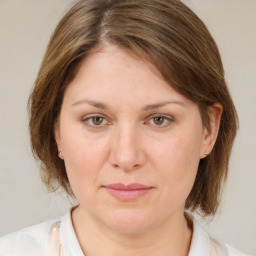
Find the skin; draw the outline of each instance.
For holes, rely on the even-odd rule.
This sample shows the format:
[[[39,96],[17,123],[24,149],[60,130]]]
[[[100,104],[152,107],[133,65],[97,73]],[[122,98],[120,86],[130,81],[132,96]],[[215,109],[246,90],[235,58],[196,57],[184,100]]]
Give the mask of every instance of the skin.
[[[188,255],[192,232],[184,216],[184,205],[194,183],[200,158],[205,157],[205,152],[210,153],[217,136],[222,108],[219,104],[215,104],[209,108],[212,129],[208,130],[203,126],[198,105],[178,93],[168,84],[164,81],[161,75],[150,63],[140,60],[126,51],[109,44],[102,49],[93,53],[83,61],[77,74],[66,90],[58,123],[55,130],[55,135],[58,148],[62,153],[70,183],[74,193],[80,204],[72,213],[72,219],[75,230],[82,249],[87,256],[108,255]],[[126,184],[137,183],[151,187],[150,191],[143,196],[131,201],[122,201],[112,196],[104,186],[114,183]]]

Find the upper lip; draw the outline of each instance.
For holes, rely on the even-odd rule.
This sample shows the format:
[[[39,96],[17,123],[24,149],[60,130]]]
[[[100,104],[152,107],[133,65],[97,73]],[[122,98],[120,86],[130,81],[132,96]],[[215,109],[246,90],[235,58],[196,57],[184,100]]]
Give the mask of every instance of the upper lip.
[[[143,185],[144,184],[133,183],[125,185],[126,184],[118,183],[113,183],[115,184],[111,184],[104,186],[104,187],[112,189],[121,190],[130,190],[143,189],[147,189],[152,188],[151,186]]]

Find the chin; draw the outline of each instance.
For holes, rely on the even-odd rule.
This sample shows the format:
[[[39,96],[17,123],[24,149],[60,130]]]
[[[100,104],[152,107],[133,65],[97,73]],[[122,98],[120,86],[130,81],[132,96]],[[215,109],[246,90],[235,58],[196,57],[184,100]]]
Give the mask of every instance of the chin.
[[[113,214],[107,219],[106,218],[108,216],[105,216],[105,223],[112,229],[118,232],[126,234],[136,234],[145,232],[153,226],[154,226],[153,214],[143,214],[142,211],[136,210],[137,211],[131,210],[123,210],[117,212]]]

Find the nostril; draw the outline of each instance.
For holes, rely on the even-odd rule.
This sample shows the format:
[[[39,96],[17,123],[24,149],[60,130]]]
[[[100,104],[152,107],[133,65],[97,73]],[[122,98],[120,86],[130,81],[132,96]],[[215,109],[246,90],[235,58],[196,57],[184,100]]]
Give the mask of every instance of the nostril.
[[[115,147],[117,148],[112,149],[109,153],[108,159],[111,166],[117,170],[131,171],[136,169],[136,170],[140,168],[144,163],[146,158],[144,152],[140,147],[136,147],[135,144],[129,145],[125,145],[125,147],[121,147],[121,143],[120,143]]]
[[[140,166],[140,164],[136,164],[132,165],[132,164],[128,166],[122,166],[118,164],[113,164],[112,166],[116,169],[123,169],[128,171],[139,168]]]

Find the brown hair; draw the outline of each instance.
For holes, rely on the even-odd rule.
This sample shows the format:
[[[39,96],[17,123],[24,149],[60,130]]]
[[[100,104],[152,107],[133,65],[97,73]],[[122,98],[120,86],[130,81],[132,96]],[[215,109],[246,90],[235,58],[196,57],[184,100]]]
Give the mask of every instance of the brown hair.
[[[220,103],[223,107],[223,112],[219,132],[216,143],[210,155],[200,161],[197,176],[191,192],[186,201],[186,208],[193,211],[198,210],[204,215],[214,214],[218,208],[220,194],[223,183],[227,175],[229,159],[237,128],[237,115],[224,78],[224,71],[219,52],[215,42],[204,24],[191,10],[178,0],[81,0],[76,2],[58,24],[50,40],[30,98],[30,129],[32,150],[36,158],[40,160],[45,182],[53,191],[62,186],[68,194],[72,193],[63,161],[59,159],[54,134],[54,127],[60,111],[65,90],[74,77],[81,62],[86,57],[95,49],[107,43],[114,44],[135,54],[140,58],[148,60],[153,63],[165,79],[175,90],[198,104],[204,125],[209,128],[209,121],[207,108],[214,103]]]

